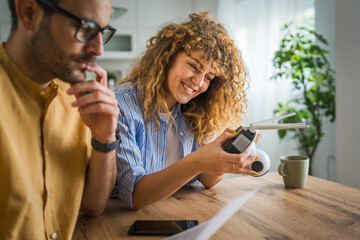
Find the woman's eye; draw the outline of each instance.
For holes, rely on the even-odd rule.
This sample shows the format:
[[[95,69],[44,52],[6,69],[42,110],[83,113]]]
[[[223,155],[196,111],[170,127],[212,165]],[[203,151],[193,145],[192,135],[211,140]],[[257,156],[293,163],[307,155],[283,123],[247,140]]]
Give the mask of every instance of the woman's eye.
[[[210,82],[215,78],[209,77],[206,78],[208,82]]]
[[[200,71],[199,70],[195,65],[191,64],[189,64],[191,67],[192,68],[196,71]]]

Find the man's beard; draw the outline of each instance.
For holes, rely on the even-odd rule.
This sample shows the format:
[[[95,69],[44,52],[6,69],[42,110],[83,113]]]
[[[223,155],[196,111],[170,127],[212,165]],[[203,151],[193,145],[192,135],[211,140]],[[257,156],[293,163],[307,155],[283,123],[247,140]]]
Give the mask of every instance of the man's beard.
[[[30,40],[28,56],[28,61],[32,69],[36,74],[35,76],[40,79],[34,79],[35,81],[48,82],[55,78],[59,78],[61,80],[72,84],[82,82],[85,80],[85,69],[81,69],[75,70],[71,63],[78,61],[89,63],[94,63],[95,58],[92,54],[86,53],[80,54],[82,53],[66,56],[62,50],[58,45],[56,39],[52,37],[48,16],[44,16],[42,22],[38,31]]]
[[[73,68],[72,68],[70,64],[65,64],[62,72],[58,73],[58,78],[64,81],[72,84],[79,83],[85,81],[86,75],[85,73],[86,69],[80,69],[81,75],[82,76],[76,76],[76,75]],[[88,63],[92,63],[95,61],[95,57],[91,54],[85,54],[87,53],[83,54],[75,54],[70,56],[70,61],[79,61]]]

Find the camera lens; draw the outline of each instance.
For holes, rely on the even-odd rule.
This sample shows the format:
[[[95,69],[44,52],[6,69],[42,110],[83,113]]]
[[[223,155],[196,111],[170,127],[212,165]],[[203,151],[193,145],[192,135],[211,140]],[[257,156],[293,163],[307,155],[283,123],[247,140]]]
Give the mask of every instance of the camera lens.
[[[262,171],[264,167],[263,163],[259,161],[254,161],[256,162],[253,162],[251,167],[253,171],[257,172],[261,172]]]

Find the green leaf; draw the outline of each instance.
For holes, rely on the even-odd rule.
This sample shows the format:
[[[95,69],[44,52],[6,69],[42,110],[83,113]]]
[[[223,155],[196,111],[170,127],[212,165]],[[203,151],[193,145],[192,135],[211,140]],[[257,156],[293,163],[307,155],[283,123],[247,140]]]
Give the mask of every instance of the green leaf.
[[[277,116],[292,112],[296,112],[296,116],[278,121],[283,123],[298,122],[302,122],[310,124],[312,128],[306,129],[301,129],[279,130],[278,133],[280,139],[291,136],[298,139],[301,151],[313,155],[323,135],[322,128],[323,121],[328,118],[332,123],[335,119],[335,72],[331,67],[327,58],[329,51],[321,46],[327,44],[327,40],[313,29],[302,26],[294,28],[289,23],[284,26],[284,36],[281,40],[279,50],[275,52],[275,55],[272,61],[275,69],[274,74],[270,79],[275,79],[280,78],[291,82],[292,89],[294,93],[292,99],[284,103],[278,103],[276,108],[273,112]],[[293,134],[287,136],[287,132],[292,132]],[[318,45],[319,41],[322,45]]]
[[[278,135],[280,139],[284,139],[287,133],[286,130],[279,130],[278,133]]]

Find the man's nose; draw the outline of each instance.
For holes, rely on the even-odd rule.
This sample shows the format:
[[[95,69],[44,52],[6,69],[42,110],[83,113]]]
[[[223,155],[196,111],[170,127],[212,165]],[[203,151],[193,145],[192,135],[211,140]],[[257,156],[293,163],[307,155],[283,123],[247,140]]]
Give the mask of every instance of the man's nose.
[[[101,32],[99,32],[95,37],[95,38],[88,42],[86,48],[86,52],[90,53],[95,56],[99,56],[103,54],[104,50],[103,39]]]

